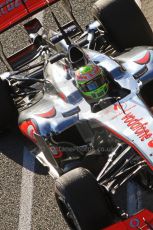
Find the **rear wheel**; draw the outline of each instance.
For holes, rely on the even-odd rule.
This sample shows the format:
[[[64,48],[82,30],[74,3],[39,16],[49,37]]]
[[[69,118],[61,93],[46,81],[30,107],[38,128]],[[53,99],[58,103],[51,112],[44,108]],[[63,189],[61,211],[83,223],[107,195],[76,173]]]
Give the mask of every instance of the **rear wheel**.
[[[153,45],[153,34],[151,29],[145,17],[140,9],[134,0],[98,0],[93,6],[93,13],[94,17],[98,19],[102,24],[107,35],[109,42],[119,51],[123,51],[128,48],[131,48],[137,46],[149,45]]]
[[[57,202],[62,213],[71,230],[98,230],[107,226],[111,225],[115,221],[116,217],[113,211],[113,206],[110,201],[107,193],[104,188],[100,187],[97,182],[93,175],[87,170],[83,168],[77,168],[65,174],[56,181],[55,195],[56,195]]]

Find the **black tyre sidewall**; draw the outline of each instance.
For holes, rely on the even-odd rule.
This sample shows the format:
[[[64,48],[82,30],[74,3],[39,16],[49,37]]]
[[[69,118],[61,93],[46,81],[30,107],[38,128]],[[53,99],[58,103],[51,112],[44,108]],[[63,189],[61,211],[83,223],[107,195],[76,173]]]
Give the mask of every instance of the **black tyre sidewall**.
[[[108,196],[104,188],[101,188],[92,174],[87,170],[82,168],[78,168],[71,171],[64,175],[58,180],[56,182],[55,192],[56,196],[57,202],[62,213],[65,211],[61,206],[64,204],[71,213],[73,217],[73,221],[75,224],[77,230],[81,229],[82,230],[94,230],[98,229],[103,228],[110,225],[114,222],[115,215]],[[70,227],[72,226],[66,217],[65,218],[65,212],[63,215]],[[60,202],[61,200],[63,204]]]
[[[100,0],[95,3],[94,3],[92,11],[94,17],[98,19],[102,24],[104,28],[107,33],[107,36],[109,40],[114,46],[118,51],[123,51],[128,48],[132,48],[136,46],[145,46],[143,45],[152,46],[153,44],[153,33],[148,22],[140,9],[137,5],[134,0]]]

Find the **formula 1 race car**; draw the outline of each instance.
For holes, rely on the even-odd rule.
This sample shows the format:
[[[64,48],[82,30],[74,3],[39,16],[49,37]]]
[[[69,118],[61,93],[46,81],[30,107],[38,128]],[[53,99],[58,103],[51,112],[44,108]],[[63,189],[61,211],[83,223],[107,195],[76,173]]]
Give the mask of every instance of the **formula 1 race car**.
[[[88,24],[85,30],[79,25],[73,14],[70,0],[64,0],[60,2],[66,13],[71,20],[66,25],[61,25],[53,11],[52,16],[58,27],[58,31],[51,30],[49,40],[45,35],[41,23],[35,18],[25,23],[24,27],[30,38],[31,44],[8,58],[1,47],[1,58],[9,71],[0,75],[0,103],[3,111],[0,115],[0,128],[2,132],[18,121],[19,130],[30,140],[29,148],[32,154],[47,168],[49,173],[55,180],[55,196],[60,209],[70,229],[83,230],[114,229],[153,229],[153,215],[152,211],[144,210],[131,217],[119,207],[115,196],[125,184],[131,180],[152,191],[153,187],[153,101],[152,97],[153,83],[153,33],[146,19],[134,0],[100,0],[94,3],[92,10],[94,21]],[[2,1],[0,12],[0,31],[3,32],[15,24],[58,1],[52,0],[40,1],[27,0],[19,1]]]

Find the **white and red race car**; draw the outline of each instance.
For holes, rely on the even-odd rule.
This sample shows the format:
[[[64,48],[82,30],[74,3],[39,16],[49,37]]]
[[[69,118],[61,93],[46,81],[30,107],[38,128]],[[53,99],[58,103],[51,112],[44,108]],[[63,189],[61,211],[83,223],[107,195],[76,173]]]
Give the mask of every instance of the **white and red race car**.
[[[62,0],[62,5],[71,21],[62,27],[54,14],[52,14],[59,30],[54,32],[48,41],[44,35],[42,26],[37,19],[33,19],[24,25],[31,39],[30,45],[10,57],[6,57],[1,46],[1,57],[9,71],[0,75],[0,103],[4,111],[0,115],[0,129],[3,130],[11,124],[16,116],[20,131],[31,141],[30,146],[31,151],[38,160],[49,169],[49,173],[55,180],[55,195],[62,213],[70,228],[78,230],[119,229],[153,229],[153,213],[145,210],[131,217],[119,207],[116,196],[121,188],[130,181],[138,182],[149,190],[153,188],[153,66],[153,33],[143,14],[134,0],[100,0],[94,4],[92,9],[95,21],[91,23],[83,30],[74,17],[70,2]],[[83,66],[85,59],[101,68],[105,68],[110,75],[109,82],[111,86],[108,96],[91,105],[85,98],[75,84],[75,70]],[[0,32],[4,32],[12,26],[57,1],[53,0],[16,0],[8,1],[0,0]],[[27,65],[38,58],[43,57],[42,61],[27,67]]]

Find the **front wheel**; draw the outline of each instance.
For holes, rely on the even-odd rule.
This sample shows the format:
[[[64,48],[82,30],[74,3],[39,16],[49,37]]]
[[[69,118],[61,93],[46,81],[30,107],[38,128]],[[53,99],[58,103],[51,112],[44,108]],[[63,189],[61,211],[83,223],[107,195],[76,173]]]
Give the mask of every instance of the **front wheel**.
[[[107,38],[109,41],[113,46],[115,48],[119,51],[123,51],[129,48],[132,48],[136,46],[146,46],[144,45],[152,46],[153,44],[153,34],[151,28],[144,15],[140,9],[137,5],[134,0],[98,0],[98,1],[94,3],[92,11],[93,11],[93,16],[100,21],[107,35]]]
[[[114,223],[116,216],[112,205],[106,192],[104,188],[100,187],[97,182],[93,175],[87,170],[83,168],[77,168],[65,174],[56,181],[55,188],[55,194],[57,202],[62,213],[67,223],[71,229],[76,230],[98,230],[110,225]]]

